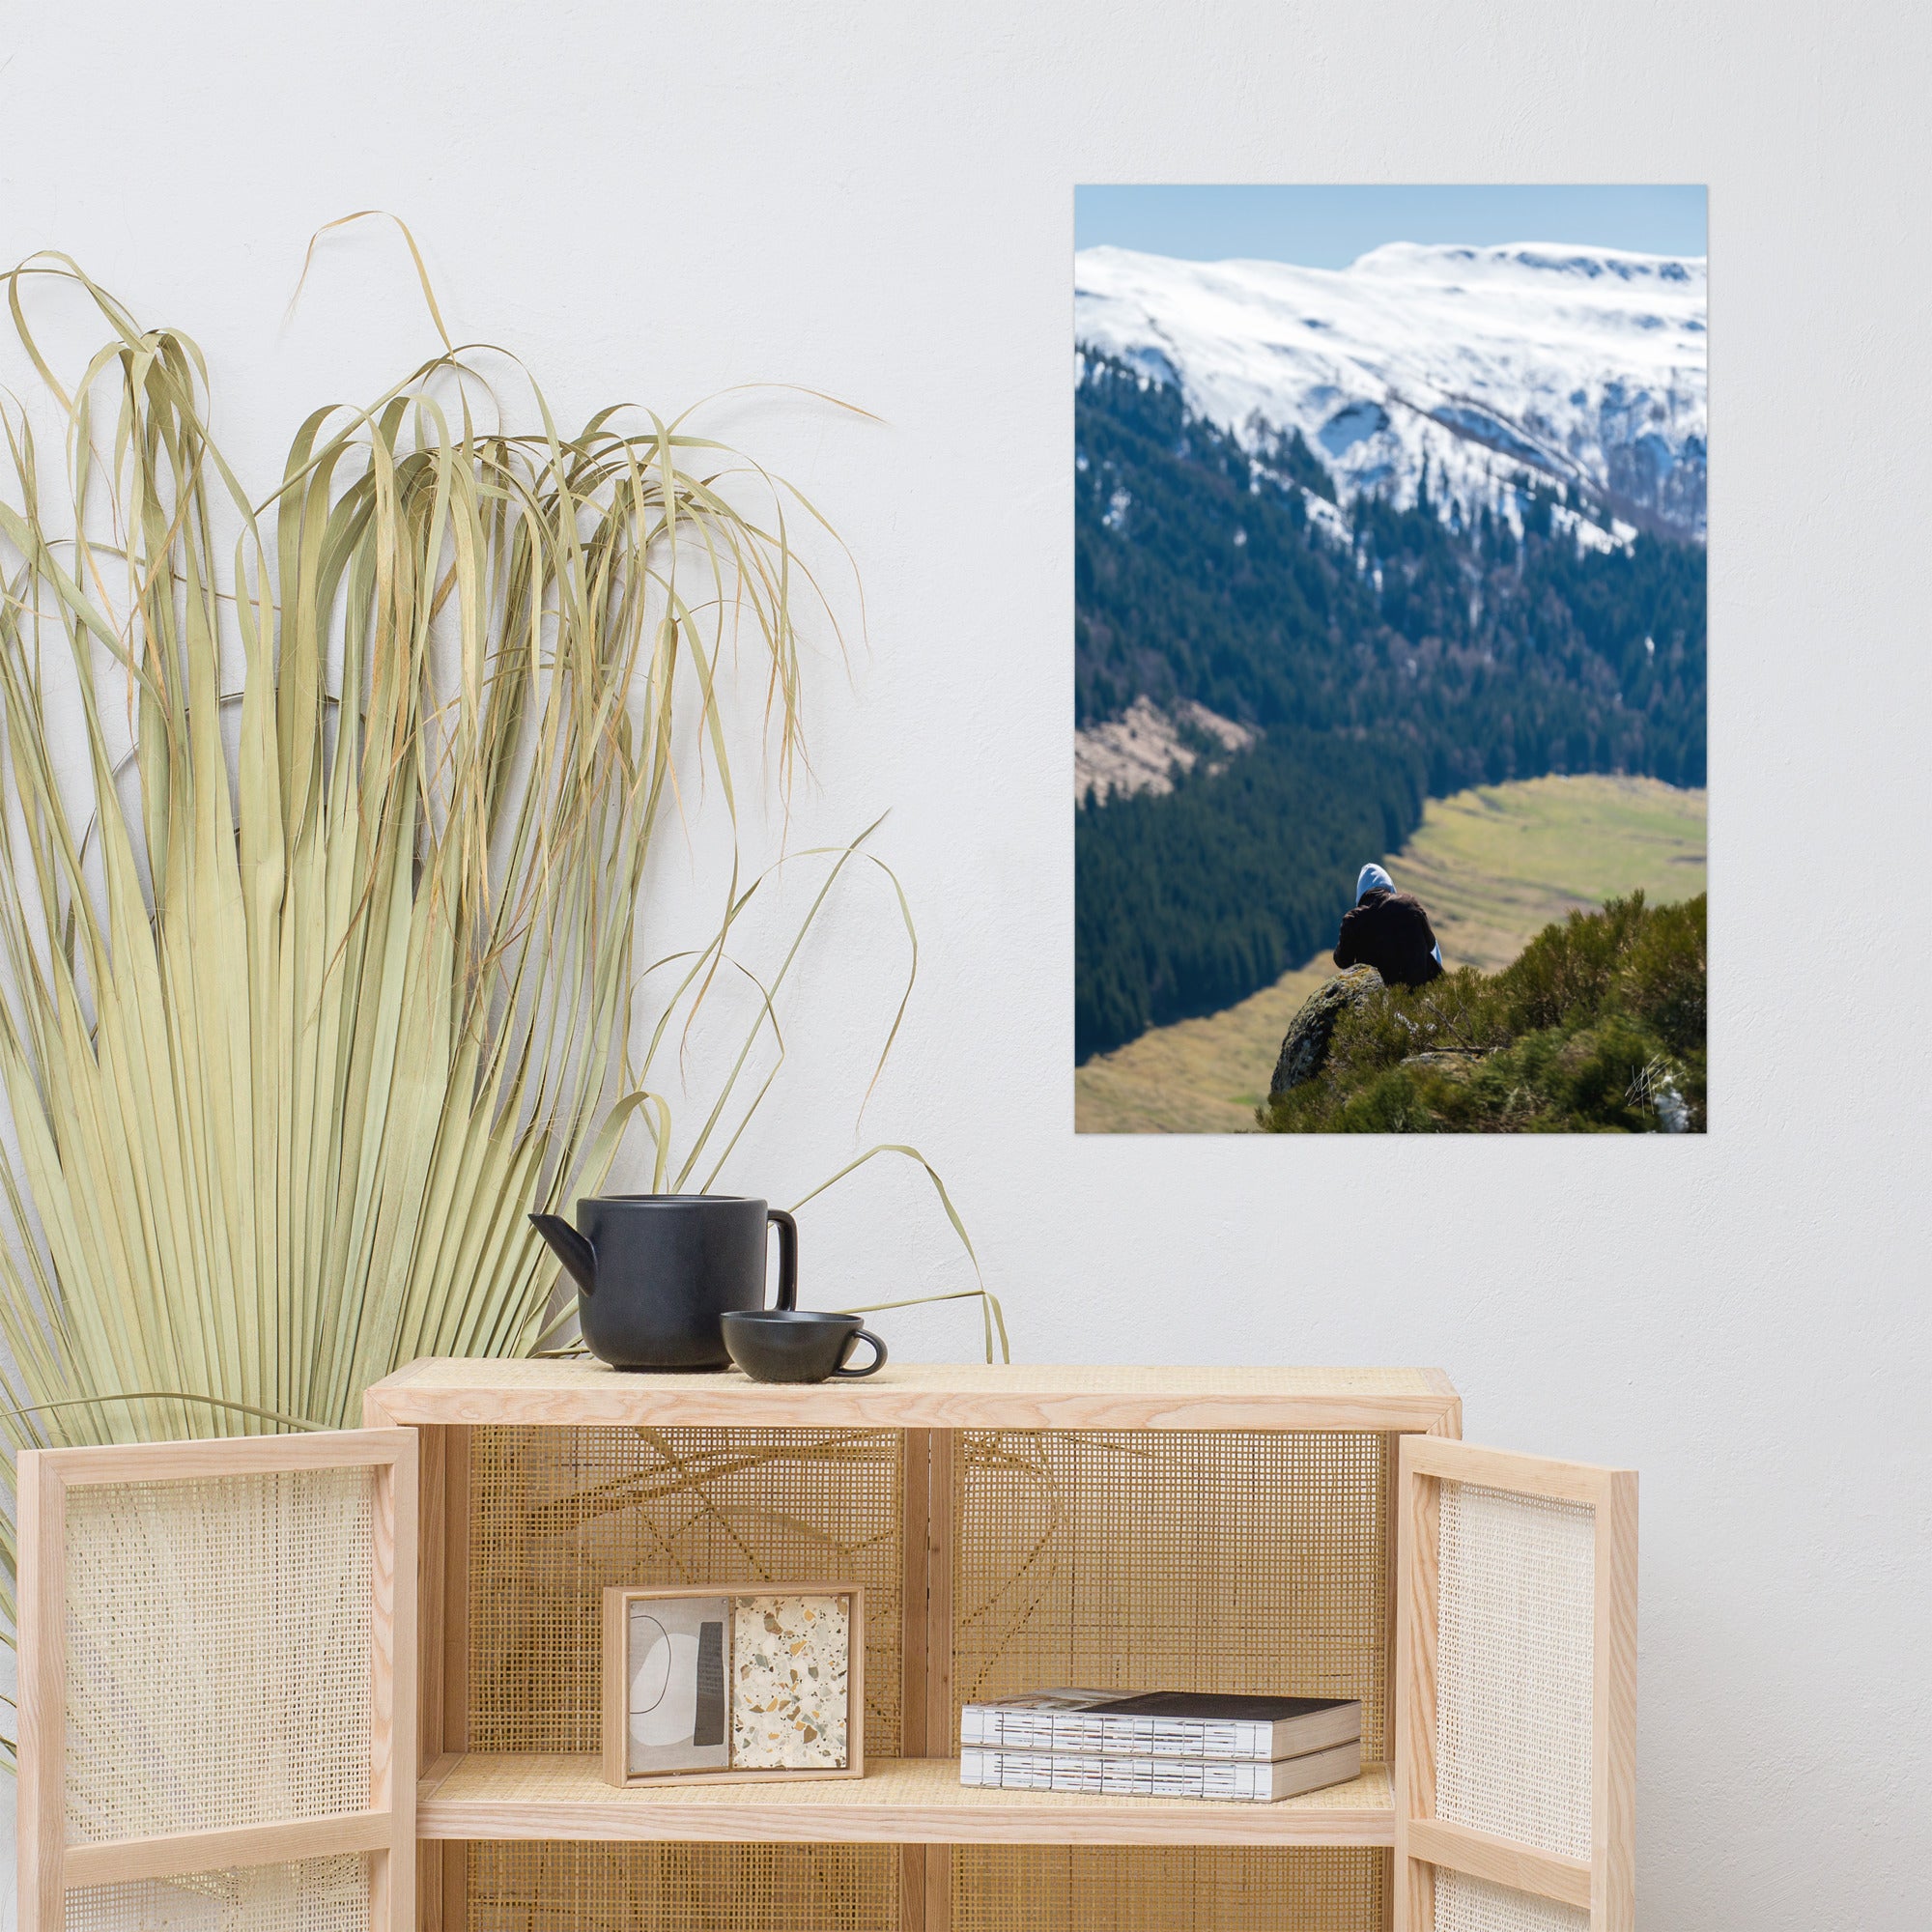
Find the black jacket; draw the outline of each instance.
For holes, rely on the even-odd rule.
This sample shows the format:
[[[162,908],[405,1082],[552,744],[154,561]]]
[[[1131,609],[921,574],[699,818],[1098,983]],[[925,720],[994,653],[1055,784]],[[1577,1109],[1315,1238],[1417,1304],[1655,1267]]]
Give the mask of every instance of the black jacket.
[[[1424,906],[1411,894],[1372,889],[1344,916],[1333,958],[1338,970],[1363,963],[1375,967],[1386,984],[1415,987],[1441,976],[1444,969],[1433,953],[1436,943]]]

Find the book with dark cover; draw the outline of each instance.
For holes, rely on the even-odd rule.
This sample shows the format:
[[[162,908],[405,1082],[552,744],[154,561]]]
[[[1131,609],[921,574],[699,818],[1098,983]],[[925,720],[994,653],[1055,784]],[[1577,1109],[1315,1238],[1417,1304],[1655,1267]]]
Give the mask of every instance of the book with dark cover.
[[[1130,1694],[1081,1689],[1056,1689],[964,1705],[962,1712],[961,1746],[1026,1751],[1066,1751],[1135,1756],[1271,1762],[1356,1741],[1362,1728],[1359,1700],[1166,1691]]]

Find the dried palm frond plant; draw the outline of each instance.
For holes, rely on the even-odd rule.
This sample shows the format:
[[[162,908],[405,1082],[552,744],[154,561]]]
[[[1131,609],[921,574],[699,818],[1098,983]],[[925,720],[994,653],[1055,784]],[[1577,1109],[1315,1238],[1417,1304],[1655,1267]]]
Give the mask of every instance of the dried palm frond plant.
[[[800,601],[832,614],[788,538],[785,514],[811,506],[679,420],[607,409],[566,435],[529,382],[529,433],[509,434],[474,354],[455,348],[421,279],[443,350],[366,409],[319,410],[299,427],[277,488],[254,500],[211,438],[207,365],[186,335],[146,327],[66,257],[37,256],[6,279],[13,326],[63,433],[58,453],[36,443],[33,410],[4,410],[12,487],[0,490],[0,1061],[8,1127],[0,1293],[4,1423],[11,1446],[355,1424],[365,1385],[419,1354],[512,1355],[568,1343],[549,1308],[556,1270],[524,1217],[598,1186],[630,1121],[652,1136],[654,1187],[707,1188],[770,1086],[779,990],[820,906],[862,842],[811,858],[828,873],[775,974],[753,976],[733,955],[734,928],[765,879],[740,880],[729,746],[733,690],[754,686],[753,739],[781,788],[801,756]],[[640,1065],[631,1062],[638,915],[650,856],[690,806],[696,770],[732,818],[730,877],[711,939],[657,964],[672,985]],[[684,1146],[649,1067],[722,976],[755,988],[755,1017]],[[60,383],[27,318],[49,277],[94,305],[107,341],[71,387]],[[10,1519],[1,1554],[11,1629],[14,1548]],[[753,655],[755,677],[726,677],[734,654]],[[998,1308],[980,1295],[989,1360]]]

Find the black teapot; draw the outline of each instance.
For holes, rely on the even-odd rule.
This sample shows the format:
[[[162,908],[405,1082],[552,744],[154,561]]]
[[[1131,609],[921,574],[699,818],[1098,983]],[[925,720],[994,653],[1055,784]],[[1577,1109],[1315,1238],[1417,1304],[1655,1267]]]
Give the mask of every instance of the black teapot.
[[[730,1364],[720,1322],[724,1314],[765,1306],[768,1227],[776,1225],[780,1237],[779,1310],[794,1309],[797,1292],[797,1234],[792,1215],[758,1199],[707,1195],[632,1195],[584,1198],[577,1204],[575,1228],[556,1214],[533,1213],[528,1218],[578,1284],[580,1326],[589,1352],[618,1370],[721,1371]]]

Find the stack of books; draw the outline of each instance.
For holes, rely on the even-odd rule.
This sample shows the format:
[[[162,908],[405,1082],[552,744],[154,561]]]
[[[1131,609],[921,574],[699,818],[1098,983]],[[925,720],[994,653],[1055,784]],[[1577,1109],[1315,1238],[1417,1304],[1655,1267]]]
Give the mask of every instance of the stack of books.
[[[1142,1795],[1265,1804],[1356,1777],[1360,1771],[1361,1706],[1357,1700],[1161,1692],[1129,1695],[1091,1690],[1059,1689],[964,1705],[962,1712],[961,1782],[970,1786],[1110,1795]]]

